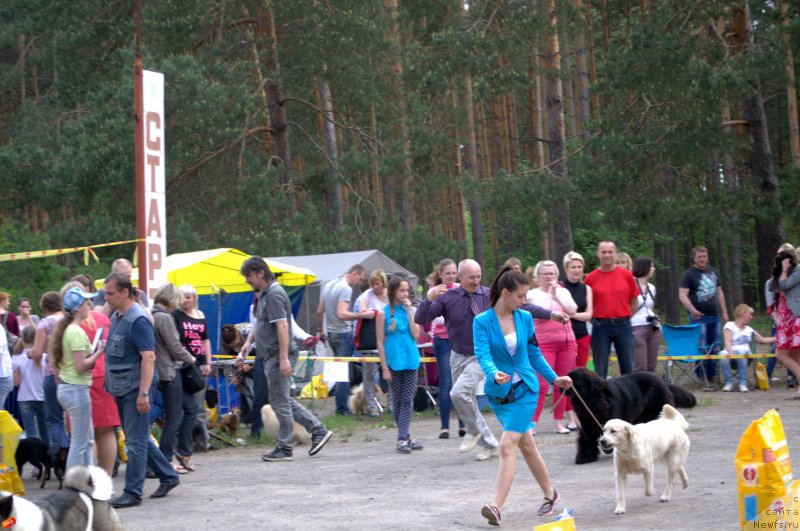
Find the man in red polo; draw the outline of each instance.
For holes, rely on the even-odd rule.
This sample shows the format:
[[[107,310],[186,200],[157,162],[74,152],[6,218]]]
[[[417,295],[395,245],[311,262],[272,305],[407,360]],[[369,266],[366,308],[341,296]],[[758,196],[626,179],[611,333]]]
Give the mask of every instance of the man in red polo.
[[[613,241],[601,241],[598,246],[597,255],[600,260],[600,266],[589,274],[583,282],[592,288],[593,298],[592,336],[591,343],[595,372],[604,379],[608,372],[608,361],[611,346],[613,342],[619,363],[621,374],[633,373],[632,360],[633,337],[630,319],[635,309],[636,298],[639,293],[635,280],[630,271],[615,264],[617,248]]]

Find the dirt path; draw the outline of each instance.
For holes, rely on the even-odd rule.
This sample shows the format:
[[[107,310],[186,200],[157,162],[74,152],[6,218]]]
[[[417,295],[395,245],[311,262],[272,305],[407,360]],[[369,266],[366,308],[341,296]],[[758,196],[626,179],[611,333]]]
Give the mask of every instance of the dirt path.
[[[413,421],[412,430],[426,449],[406,456],[393,452],[396,431],[392,428],[358,428],[352,435],[340,434],[314,459],[306,455],[307,447],[296,448],[294,462],[266,463],[259,459],[265,448],[228,449],[196,456],[197,472],[181,477],[183,484],[162,500],[146,500],[140,507],[119,511],[127,529],[178,530],[223,529],[228,531],[263,529],[489,529],[479,512],[482,505],[491,499],[498,460],[475,462],[475,453],[458,454],[459,439],[438,440],[438,419],[428,416]],[[557,508],[572,507],[579,530],[624,529],[714,530],[739,528],[734,456],[741,433],[750,422],[772,407],[779,407],[793,457],[800,461],[800,402],[789,400],[793,393],[782,386],[768,392],[734,393],[696,393],[700,403],[694,410],[685,410],[692,444],[687,466],[690,483],[688,490],[676,489],[672,502],[660,503],[657,496],[645,498],[642,478],[629,480],[628,514],[614,516],[615,501],[612,462],[608,456],[590,465],[574,466],[575,435],[556,435],[547,414],[539,425],[537,438],[554,483],[563,497]],[[516,479],[503,514],[503,529],[527,529],[550,520],[535,514],[543,495],[519,458]],[[52,491],[52,483],[42,492],[31,478],[25,480],[29,498],[38,498]],[[662,467],[657,468],[656,491],[662,490],[666,476]],[[119,493],[123,486],[124,465],[114,485]],[[145,495],[157,488],[156,480],[146,480]],[[499,435],[499,425],[489,413],[490,424]]]

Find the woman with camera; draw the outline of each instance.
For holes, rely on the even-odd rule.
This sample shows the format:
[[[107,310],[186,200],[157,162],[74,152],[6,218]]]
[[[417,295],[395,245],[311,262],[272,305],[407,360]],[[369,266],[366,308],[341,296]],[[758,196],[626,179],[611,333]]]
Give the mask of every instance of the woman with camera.
[[[633,302],[631,323],[633,331],[633,358],[634,371],[641,371],[656,372],[658,361],[658,350],[662,335],[659,319],[654,310],[654,299],[656,292],[655,286],[649,282],[656,270],[653,259],[649,257],[638,257],[634,260],[632,272],[639,290],[639,294]]]
[[[787,368],[796,375],[800,374],[800,270],[795,252],[789,251],[782,251],[776,256],[770,288],[773,292],[777,293],[777,299],[775,311],[777,315],[776,326],[776,356]],[[799,388],[794,398],[800,398],[800,390]]]

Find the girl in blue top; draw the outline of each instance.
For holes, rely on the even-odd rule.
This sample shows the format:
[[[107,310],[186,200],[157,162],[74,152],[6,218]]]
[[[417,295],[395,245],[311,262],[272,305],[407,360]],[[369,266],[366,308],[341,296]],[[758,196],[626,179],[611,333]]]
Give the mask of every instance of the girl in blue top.
[[[490,285],[490,309],[475,317],[473,324],[474,347],[475,355],[486,376],[485,392],[491,407],[504,428],[500,442],[500,458],[494,500],[482,508],[481,513],[491,525],[499,526],[501,521],[500,511],[509,493],[516,469],[516,450],[518,446],[530,470],[545,494],[545,501],[537,512],[541,515],[551,514],[559,496],[550,481],[546,466],[530,430],[534,427],[531,419],[537,404],[539,388],[537,372],[549,383],[564,388],[571,386],[570,376],[558,377],[544,358],[535,341],[533,321],[530,313],[519,309],[525,303],[529,283],[526,276],[506,265]]]
[[[390,280],[387,287],[389,303],[376,317],[376,340],[384,379],[388,381],[391,389],[394,420],[398,428],[397,452],[408,454],[413,450],[420,450],[424,448],[408,433],[413,410],[413,401],[417,384],[417,373],[420,363],[420,356],[415,341],[419,335],[419,326],[414,322],[410,297],[410,285],[406,278],[395,274]]]

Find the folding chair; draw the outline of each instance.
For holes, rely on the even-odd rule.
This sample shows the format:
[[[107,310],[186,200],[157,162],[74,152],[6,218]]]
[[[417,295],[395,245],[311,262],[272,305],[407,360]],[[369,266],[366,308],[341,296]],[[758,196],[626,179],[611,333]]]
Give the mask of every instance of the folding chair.
[[[705,387],[709,385],[702,357],[712,352],[714,345],[699,345],[702,334],[702,324],[678,325],[670,325],[664,324],[661,329],[666,345],[665,356],[692,356],[692,358],[679,360],[667,360],[667,367],[666,376],[668,383],[674,383],[680,385],[688,380],[692,380]],[[674,368],[678,370],[677,378],[673,376]],[[703,379],[695,373],[698,367]]]

